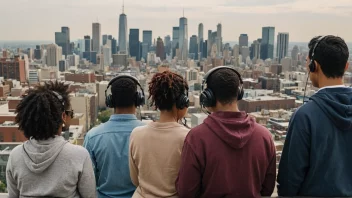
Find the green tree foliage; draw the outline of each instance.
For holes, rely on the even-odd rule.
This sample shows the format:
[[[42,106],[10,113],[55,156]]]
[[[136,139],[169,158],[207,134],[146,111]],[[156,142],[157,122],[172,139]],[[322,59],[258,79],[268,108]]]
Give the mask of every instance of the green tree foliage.
[[[98,116],[98,120],[102,123],[104,123],[108,121],[112,113],[110,109],[103,111],[100,112]]]

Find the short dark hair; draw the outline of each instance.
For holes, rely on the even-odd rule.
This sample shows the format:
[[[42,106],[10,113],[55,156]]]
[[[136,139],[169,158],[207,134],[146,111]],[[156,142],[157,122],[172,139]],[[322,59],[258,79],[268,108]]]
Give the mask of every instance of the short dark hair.
[[[37,140],[44,140],[55,137],[58,133],[60,126],[63,122],[62,117],[62,113],[69,109],[71,106],[69,96],[69,86],[61,82],[51,82],[36,86],[34,89],[29,89],[26,93],[24,97],[21,101],[16,108],[16,114],[15,121],[19,126],[19,130],[23,131],[26,138],[30,138],[32,137]],[[54,91],[62,97],[62,101],[61,102],[56,94],[52,91]]]
[[[189,88],[187,82],[182,76],[172,72],[168,71],[163,71],[165,72],[155,74],[152,79],[149,83],[149,94],[150,94],[148,99],[151,99],[151,106],[155,105],[155,109],[164,110],[170,111],[175,104],[177,99],[179,98],[181,94],[186,94]]]
[[[337,36],[328,35],[320,41],[316,49],[315,48],[314,60],[320,64],[322,71],[326,77],[331,78],[339,78],[343,77],[345,71],[345,67],[349,57],[349,50],[345,41],[341,38]],[[312,59],[313,49],[316,44],[321,36],[313,38],[308,44],[309,50],[309,58]]]
[[[130,78],[126,77],[122,77],[118,79],[111,85],[111,90],[113,102],[115,108],[121,108],[132,107],[134,104],[135,106],[137,87],[136,82]]]
[[[218,101],[222,104],[229,104],[233,102],[237,99],[237,95],[239,94],[239,89],[240,81],[238,76],[233,70],[226,68],[222,69],[220,69],[216,71],[209,76],[207,80],[207,87],[211,89],[217,101]]]

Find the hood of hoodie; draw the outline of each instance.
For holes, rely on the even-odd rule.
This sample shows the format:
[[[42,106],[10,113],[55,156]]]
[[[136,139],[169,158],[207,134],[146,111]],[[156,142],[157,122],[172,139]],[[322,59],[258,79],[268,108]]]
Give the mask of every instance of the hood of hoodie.
[[[319,91],[310,98],[310,100],[314,101],[323,112],[325,113],[338,129],[345,131],[352,129],[352,88],[344,87],[337,88],[329,88],[323,89]]]
[[[216,112],[211,114],[204,120],[204,124],[207,125],[210,130],[215,134],[224,142],[231,147],[235,149],[239,149],[244,147],[250,138],[251,138],[254,131],[253,124],[254,126],[255,121],[244,112]]]
[[[59,154],[62,150],[64,146],[68,142],[64,140],[64,138],[60,136],[55,136],[55,138],[51,138],[47,140],[42,140],[36,141],[38,140],[31,139],[27,141],[23,144],[24,155],[24,159],[25,163],[30,170],[34,173],[40,173],[47,169],[56,159]]]

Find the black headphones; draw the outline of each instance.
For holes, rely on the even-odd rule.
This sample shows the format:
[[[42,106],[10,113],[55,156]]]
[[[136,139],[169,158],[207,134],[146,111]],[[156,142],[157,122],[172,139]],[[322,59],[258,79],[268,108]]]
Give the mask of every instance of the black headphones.
[[[326,36],[321,36],[317,41],[313,49],[312,54],[311,60],[309,66],[310,73],[311,72],[315,72],[316,70],[315,60],[314,58],[316,49],[319,44]]]
[[[220,69],[230,69],[235,72],[238,77],[240,82],[240,86],[238,88],[238,94],[237,99],[238,101],[242,99],[244,94],[243,83],[243,81],[239,72],[232,68],[227,66],[221,66],[214,68],[207,72],[208,73],[204,76],[202,84],[202,92],[200,96],[200,100],[201,106],[206,107],[214,107],[216,104],[216,100],[215,96],[213,92],[210,88],[207,88],[207,80],[211,75],[211,74]]]
[[[117,80],[123,78],[128,78],[132,80],[140,87],[141,91],[136,91],[135,98],[135,107],[142,106],[145,104],[145,98],[144,91],[139,82],[135,77],[128,75],[119,75],[110,81],[105,91],[105,95],[106,99],[105,102],[107,107],[111,108],[115,108],[114,99],[113,101],[112,94],[107,95],[107,91],[112,84]]]
[[[185,108],[187,107],[188,109],[189,105],[188,91],[186,90],[187,93],[186,94],[182,93],[176,100],[176,108],[180,110]]]

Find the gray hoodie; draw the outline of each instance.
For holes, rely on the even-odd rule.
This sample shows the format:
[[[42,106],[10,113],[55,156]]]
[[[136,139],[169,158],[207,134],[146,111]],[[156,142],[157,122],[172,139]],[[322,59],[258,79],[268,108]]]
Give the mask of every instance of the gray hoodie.
[[[73,145],[64,140],[60,135],[47,140],[39,141],[33,139],[29,140],[13,149],[9,158],[6,170],[7,186],[10,198],[19,197],[55,197],[76,198],[80,197],[87,198],[96,197],[96,189],[95,178],[90,157],[86,149],[80,146]]]

